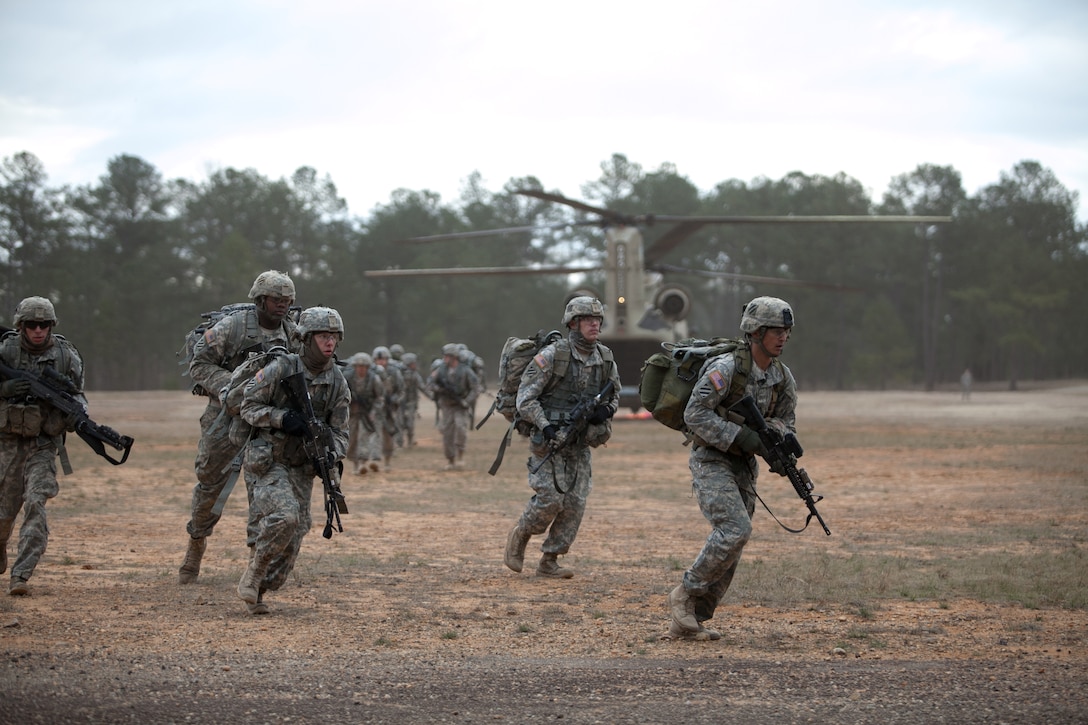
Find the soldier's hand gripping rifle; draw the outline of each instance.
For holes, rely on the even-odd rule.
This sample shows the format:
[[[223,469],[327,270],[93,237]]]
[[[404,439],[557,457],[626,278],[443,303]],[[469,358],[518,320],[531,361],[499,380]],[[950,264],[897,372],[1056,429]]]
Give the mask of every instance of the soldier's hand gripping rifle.
[[[614,389],[614,382],[610,379],[595,396],[583,400],[570,412],[567,423],[557,434],[551,442],[551,449],[536,465],[530,468],[530,472],[535,474],[556,453],[578,437],[581,432],[588,426],[588,418],[602,402],[608,399]]]
[[[791,433],[783,436],[768,426],[751,395],[746,395],[730,409],[739,414],[747,425],[758,434],[765,450],[762,455],[773,471],[788,478],[799,497],[804,501],[809,511],[805,524],[797,533],[807,527],[812,518],[816,518],[827,535],[832,534],[815,507],[815,503],[822,500],[822,496],[813,496],[813,483],[805,470],[796,467],[796,458],[802,457],[803,451],[795,435]]]
[[[304,376],[301,371],[283,379],[281,383],[288,398],[291,408],[300,414],[304,420],[306,429],[303,439],[305,451],[312,461],[315,474],[321,478],[324,492],[324,503],[326,514],[326,522],[322,535],[325,539],[331,539],[334,525],[337,532],[343,533],[340,515],[348,513],[345,499],[339,484],[339,476],[342,472],[342,462],[337,461],[330,429],[316,417]]]
[[[29,382],[30,387],[26,397],[39,400],[64,413],[70,425],[81,439],[98,454],[114,465],[120,465],[126,462],[135,439],[121,434],[107,426],[96,423],[90,419],[82,402],[76,396],[79,392],[71,380],[51,367],[46,367],[41,377],[32,372],[13,368],[0,361],[0,376],[7,380],[21,379]],[[124,453],[119,461],[109,456],[105,449],[105,444]]]

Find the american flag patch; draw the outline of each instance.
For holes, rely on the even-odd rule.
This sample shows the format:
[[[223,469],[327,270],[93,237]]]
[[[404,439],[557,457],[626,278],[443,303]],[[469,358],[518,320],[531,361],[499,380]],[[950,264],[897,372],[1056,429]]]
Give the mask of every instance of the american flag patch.
[[[715,391],[719,392],[728,386],[723,374],[717,370],[713,370],[708,374],[708,378]]]
[[[210,328],[204,332],[204,337],[206,344],[212,344],[216,339],[217,335],[214,328]]]
[[[537,354],[534,358],[535,362],[540,369],[546,369],[548,364],[546,358],[541,354]]]
[[[264,368],[258,370],[254,377],[255,381],[259,384],[263,382],[264,378]]]

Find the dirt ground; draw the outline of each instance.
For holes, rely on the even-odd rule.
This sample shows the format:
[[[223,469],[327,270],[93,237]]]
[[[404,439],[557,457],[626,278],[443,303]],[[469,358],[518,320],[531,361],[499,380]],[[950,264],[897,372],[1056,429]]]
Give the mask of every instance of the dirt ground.
[[[51,540],[26,597],[0,596],[0,723],[12,722],[623,722],[832,722],[857,723],[1088,722],[1088,615],[1083,600],[1070,606],[1030,606],[939,592],[931,598],[898,594],[894,569],[880,598],[812,587],[819,570],[796,570],[771,582],[757,573],[781,559],[858,562],[977,554],[988,545],[1021,557],[1045,547],[1065,547],[1082,560],[1088,533],[1088,383],[1010,391],[979,390],[966,402],[956,392],[802,393],[798,417],[805,464],[825,499],[818,505],[832,532],[786,533],[760,508],[733,588],[712,623],[724,636],[716,642],[661,641],[667,623],[665,599],[709,532],[693,498],[681,436],[650,420],[617,420],[613,441],[594,453],[594,489],[578,540],[563,562],[578,573],[571,581],[550,581],[532,575],[534,538],[525,572],[516,575],[501,564],[505,537],[527,499],[524,443],[515,443],[496,477],[486,474],[505,426],[494,420],[470,437],[467,471],[445,472],[431,407],[423,407],[418,446],[398,451],[390,472],[345,478],[344,532],[323,540],[318,519],[288,585],[269,596],[270,615],[250,616],[234,590],[245,564],[244,497],[238,488],[209,544],[199,582],[180,587],[176,573],[183,556],[201,401],[183,392],[91,393],[91,417],[137,439],[129,462],[111,467],[75,438],[68,442],[76,473],[61,479],[61,495],[49,504]],[[785,480],[764,472],[759,489],[777,515],[796,527],[804,509]]]

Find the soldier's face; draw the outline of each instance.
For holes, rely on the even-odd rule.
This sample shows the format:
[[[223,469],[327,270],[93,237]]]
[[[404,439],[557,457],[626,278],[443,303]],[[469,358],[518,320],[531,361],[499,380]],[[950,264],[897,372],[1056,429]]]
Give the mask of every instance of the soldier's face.
[[[581,316],[578,321],[579,332],[588,342],[595,343],[599,337],[602,321],[600,317],[586,316]]]
[[[286,316],[293,301],[291,298],[275,296],[263,296],[263,310],[268,317],[277,322],[282,322]]]
[[[35,346],[39,346],[45,343],[51,333],[52,325],[52,321],[25,321],[21,323],[22,329],[29,343]]]
[[[338,337],[336,333],[326,332],[318,332],[313,335],[314,344],[317,348],[326,358],[330,358],[335,351],[338,341]]]

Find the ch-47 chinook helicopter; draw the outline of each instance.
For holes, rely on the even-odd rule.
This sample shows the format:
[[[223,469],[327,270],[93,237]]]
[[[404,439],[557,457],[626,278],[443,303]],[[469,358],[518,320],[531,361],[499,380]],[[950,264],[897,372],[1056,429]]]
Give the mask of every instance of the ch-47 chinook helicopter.
[[[585,220],[553,225],[514,227],[434,235],[402,240],[416,243],[435,242],[588,225],[602,229],[606,245],[602,267],[541,266],[527,267],[473,267],[369,270],[364,275],[372,278],[483,275],[549,274],[573,275],[604,271],[604,296],[588,286],[571,290],[566,300],[581,295],[597,297],[604,303],[605,315],[599,340],[613,350],[622,383],[621,404],[636,412],[641,405],[637,386],[643,361],[660,350],[661,342],[673,342],[689,336],[686,319],[692,308],[691,294],[682,286],[664,282],[663,272],[672,272],[720,277],[745,282],[843,290],[839,285],[780,278],[691,269],[664,264],[660,261],[683,241],[707,225],[899,223],[928,224],[950,222],[952,217],[899,215],[739,216],[630,215],[590,205],[558,194],[535,189],[521,189],[514,193],[564,205],[592,216]],[[668,224],[668,230],[645,249],[640,228]]]

